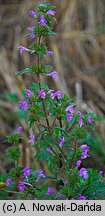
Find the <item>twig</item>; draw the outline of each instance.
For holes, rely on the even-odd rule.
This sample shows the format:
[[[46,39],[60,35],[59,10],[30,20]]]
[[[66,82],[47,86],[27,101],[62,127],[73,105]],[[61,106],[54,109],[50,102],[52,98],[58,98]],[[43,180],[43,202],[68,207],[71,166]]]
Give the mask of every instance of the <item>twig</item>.
[[[65,160],[67,160],[67,158],[63,151],[60,147],[58,143],[54,137],[52,137],[52,138],[56,145],[59,149],[63,156],[64,156]]]
[[[8,190],[1,189],[3,190],[2,191],[9,193],[19,194],[21,194],[19,193],[24,194],[23,192],[19,192]]]
[[[52,124],[53,127],[54,125],[56,120],[59,114],[59,111],[56,115]]]
[[[42,138],[49,146],[54,154],[57,156],[58,156],[55,151],[55,149],[54,151],[50,143],[44,138]]]

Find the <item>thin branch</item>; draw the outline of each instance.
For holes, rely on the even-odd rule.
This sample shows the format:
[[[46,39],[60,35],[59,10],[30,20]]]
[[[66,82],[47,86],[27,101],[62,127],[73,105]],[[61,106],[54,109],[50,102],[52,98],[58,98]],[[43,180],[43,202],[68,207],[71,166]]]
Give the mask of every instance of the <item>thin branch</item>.
[[[53,153],[57,156],[58,156],[55,151],[55,149],[54,151],[50,143],[44,138],[42,138],[48,145],[51,149]]]
[[[19,192],[8,190],[1,189],[3,190],[2,191],[9,193],[19,194],[21,194],[19,193],[24,194],[23,192]]]
[[[44,101],[42,101],[42,104],[45,116],[46,116],[46,121],[48,128],[49,126],[48,115],[47,114],[45,106]],[[39,55],[36,55],[36,65],[39,67],[40,64]],[[40,76],[40,74],[37,74],[38,81],[39,89],[41,90]],[[41,38],[40,36],[37,43],[39,43],[40,45]]]
[[[44,101],[42,101],[42,102],[44,113],[46,117],[46,121],[48,128],[50,126],[49,123],[48,117],[45,106]]]
[[[42,124],[41,123],[39,117],[34,113],[33,113],[35,117],[41,126],[45,128],[46,130],[46,126]]]
[[[77,150],[76,139],[75,137],[73,144],[73,147],[75,154]]]
[[[60,147],[58,143],[54,137],[52,137],[53,140],[58,148],[64,157],[66,161],[67,160],[68,160],[62,149]]]
[[[52,124],[53,127],[59,114],[59,111],[55,116],[54,120]]]

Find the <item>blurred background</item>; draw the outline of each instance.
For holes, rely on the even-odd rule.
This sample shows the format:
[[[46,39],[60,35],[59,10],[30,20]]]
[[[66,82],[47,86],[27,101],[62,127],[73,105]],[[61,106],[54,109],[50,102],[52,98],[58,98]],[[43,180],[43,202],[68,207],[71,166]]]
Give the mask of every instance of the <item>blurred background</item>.
[[[45,41],[48,48],[54,52],[54,57],[44,58],[45,64],[51,64],[58,73],[57,82],[53,83],[52,79],[48,78],[48,80],[43,80],[43,82],[49,84],[51,88],[62,90],[62,93],[67,94],[74,98],[80,111],[92,111],[99,116],[99,120],[96,124],[96,129],[88,140],[88,144],[91,148],[91,159],[87,160],[87,166],[90,165],[96,169],[105,171],[105,0],[63,0],[65,1],[57,0],[50,0],[49,2],[57,6],[56,11],[57,25],[54,26],[54,30],[57,34],[57,37],[50,38]],[[8,161],[6,158],[5,151],[8,145],[5,141],[5,137],[10,133],[17,130],[20,124],[25,128],[28,128],[23,113],[18,113],[18,106],[17,99],[21,100],[21,90],[27,88],[33,81],[31,76],[26,74],[22,76],[16,77],[17,72],[31,65],[34,60],[30,56],[26,51],[21,58],[19,54],[18,46],[22,45],[28,48],[29,40],[25,35],[27,34],[27,27],[35,25],[34,24],[32,17],[27,14],[30,9],[35,10],[40,1],[36,0],[0,0],[0,165],[0,173],[4,174],[9,171]],[[19,147],[23,155],[19,162],[23,166],[30,166],[33,151],[28,144],[27,140],[26,138],[25,143],[20,143]],[[40,166],[39,163],[36,161],[35,165],[37,170]],[[29,133],[26,129],[25,135],[27,139]]]

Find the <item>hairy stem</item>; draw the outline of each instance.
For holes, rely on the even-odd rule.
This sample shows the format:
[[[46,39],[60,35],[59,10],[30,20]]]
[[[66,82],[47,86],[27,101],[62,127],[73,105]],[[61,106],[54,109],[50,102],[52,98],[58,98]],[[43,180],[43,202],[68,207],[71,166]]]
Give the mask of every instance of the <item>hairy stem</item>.
[[[73,148],[75,153],[76,153],[77,149],[76,139],[75,137],[73,144]]]
[[[57,156],[56,152],[55,151],[52,147],[50,143],[44,138],[42,138],[44,142],[45,141],[51,149],[53,153]]]
[[[54,120],[52,124],[53,127],[59,114],[59,111],[55,116]]]
[[[44,113],[46,117],[46,121],[48,128],[50,126],[49,123],[48,117],[45,106],[44,101],[42,101],[43,109]]]
[[[63,151],[60,147],[58,143],[54,137],[52,137],[53,140],[58,148],[64,157],[66,161],[67,159],[67,158]]]
[[[45,106],[44,101],[42,101],[43,110],[46,117],[46,121],[48,128],[49,126],[48,115],[47,114]],[[36,55],[36,64],[39,68],[40,62],[39,55]],[[39,72],[37,75],[39,89],[41,90],[40,76]],[[37,43],[39,43],[40,45],[41,38],[40,36]]]
[[[39,117],[34,113],[33,113],[35,117],[41,126],[45,128],[46,130],[46,126],[42,124],[41,123]]]
[[[50,148],[55,155],[57,156],[56,152],[55,151],[52,147],[50,143],[43,137],[42,140],[47,143]],[[37,126],[41,134],[42,134],[44,133],[40,131],[39,126]],[[46,128],[46,127],[45,126],[45,128]]]

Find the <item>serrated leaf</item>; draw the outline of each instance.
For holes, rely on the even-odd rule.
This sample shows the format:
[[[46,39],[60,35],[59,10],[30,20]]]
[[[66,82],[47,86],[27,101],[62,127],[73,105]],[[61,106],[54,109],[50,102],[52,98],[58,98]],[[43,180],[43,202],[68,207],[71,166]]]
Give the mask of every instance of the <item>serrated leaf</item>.
[[[30,85],[30,90],[38,90],[39,89],[38,84],[34,83],[32,83],[31,87]]]
[[[48,91],[50,90],[48,86],[42,83],[41,85],[42,89],[44,89]]]
[[[38,117],[43,118],[45,118],[45,114],[44,113],[40,111],[38,114]]]
[[[47,74],[50,72],[51,72],[52,68],[52,66],[48,65],[46,65],[45,68],[46,75]]]

